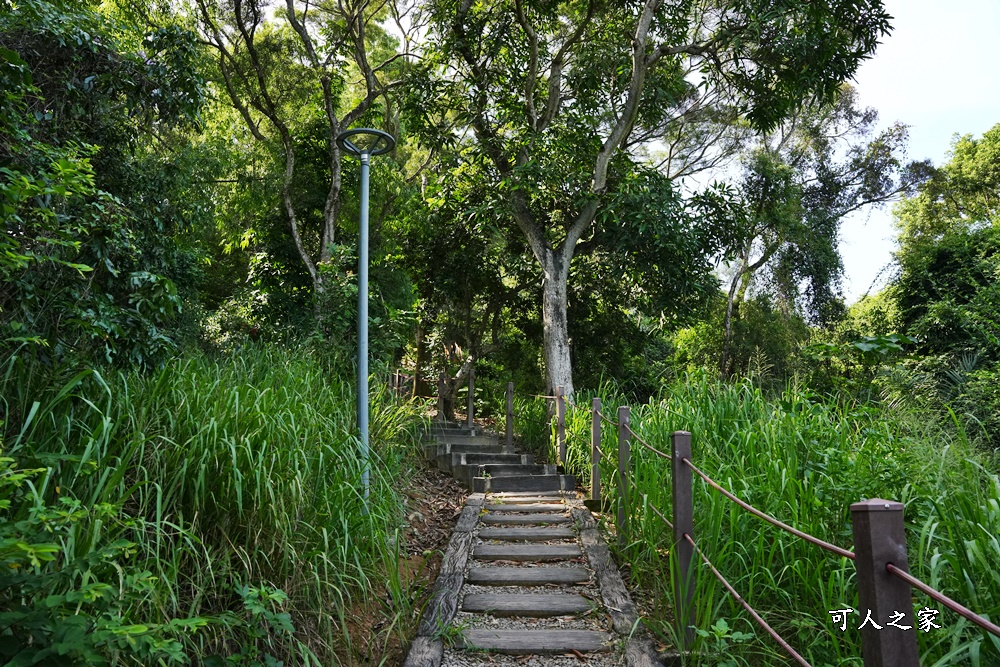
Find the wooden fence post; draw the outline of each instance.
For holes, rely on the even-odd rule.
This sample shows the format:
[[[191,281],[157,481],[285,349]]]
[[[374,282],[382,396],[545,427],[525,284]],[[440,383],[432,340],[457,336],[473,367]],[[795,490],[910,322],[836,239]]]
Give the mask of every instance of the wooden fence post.
[[[474,392],[475,372],[474,367],[470,367],[469,374],[467,409],[467,425],[470,429],[473,427],[474,415]]]
[[[908,572],[908,567],[902,503],[875,498],[850,505],[852,523],[861,620],[862,655],[864,667],[920,667],[916,635],[918,625],[913,614],[912,592],[909,584],[887,572],[886,565],[890,563],[901,570]],[[904,614],[904,618],[895,618],[897,626],[909,625],[911,629],[905,630],[887,624],[898,613]]]
[[[564,466],[566,459],[565,420],[565,402],[564,389],[561,385],[556,388],[556,409],[557,431],[556,435],[558,448],[558,463]]]
[[[600,416],[601,404],[600,398],[594,398],[592,401],[592,418],[591,451],[592,457],[591,500],[593,504],[592,509],[599,511],[601,504],[601,475],[600,471],[601,445],[601,420]]]
[[[629,488],[630,452],[630,407],[621,405],[618,410],[618,485],[619,499],[617,515],[618,548],[624,548],[627,543],[628,524],[628,505],[630,492]]]
[[[438,384],[438,420],[445,421],[444,406],[444,391],[445,379],[444,381],[445,374],[443,370],[439,375]]]
[[[677,431],[672,434],[672,468],[674,564],[676,569],[674,573],[674,609],[677,635],[683,642],[682,650],[690,650],[694,642],[694,630],[695,618],[693,601],[694,589],[693,547],[683,536],[690,535],[693,539],[693,509],[692,470],[682,460],[686,458],[691,461],[691,433],[683,431]]]
[[[514,382],[508,382],[506,394],[506,444],[509,449],[513,447],[513,404]]]

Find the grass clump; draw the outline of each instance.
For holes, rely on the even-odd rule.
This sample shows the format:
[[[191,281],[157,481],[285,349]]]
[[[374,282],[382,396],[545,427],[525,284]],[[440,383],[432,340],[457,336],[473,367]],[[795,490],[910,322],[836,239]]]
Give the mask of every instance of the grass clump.
[[[312,350],[250,346],[225,359],[197,355],[178,358],[152,374],[84,372],[56,378],[11,356],[2,383],[4,478],[16,491],[0,512],[3,538],[43,546],[42,556],[3,553],[23,575],[3,589],[4,604],[13,603],[24,614],[70,606],[84,596],[93,609],[78,638],[77,663],[176,664],[333,664],[353,662],[348,616],[359,602],[388,587],[384,613],[409,614],[397,564],[403,506],[392,485],[409,448],[417,448],[417,410],[376,386],[371,405],[371,494],[366,504],[361,495],[353,384],[322,355]],[[33,643],[10,641],[29,617],[4,618],[0,638],[6,655],[58,644],[66,614],[51,613]],[[105,639],[83,646],[106,616],[119,624]],[[134,648],[143,643],[169,646],[169,652],[143,653]]]

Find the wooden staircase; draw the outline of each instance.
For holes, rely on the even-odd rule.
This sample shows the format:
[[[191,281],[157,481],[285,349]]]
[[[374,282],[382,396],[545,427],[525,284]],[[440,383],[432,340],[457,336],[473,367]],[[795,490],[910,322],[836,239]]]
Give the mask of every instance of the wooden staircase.
[[[481,493],[529,491],[533,492],[574,491],[576,481],[572,476],[559,474],[554,465],[535,465],[532,455],[516,453],[513,449],[501,444],[498,436],[484,434],[476,427],[471,428],[449,423],[437,423],[431,430],[432,443],[425,445],[426,456],[435,461],[439,469],[450,474],[467,485],[471,491]]]
[[[649,640],[633,634],[637,613],[592,517],[574,492],[575,479],[558,473],[554,466],[534,464],[531,456],[508,450],[497,437],[453,424],[434,425],[425,453],[436,465],[465,483],[471,491],[450,542],[439,576],[404,667],[460,667],[493,665],[499,667],[529,664],[562,665],[585,659],[594,667],[618,665],[649,667],[657,663]],[[525,656],[549,656],[538,662],[521,663]]]

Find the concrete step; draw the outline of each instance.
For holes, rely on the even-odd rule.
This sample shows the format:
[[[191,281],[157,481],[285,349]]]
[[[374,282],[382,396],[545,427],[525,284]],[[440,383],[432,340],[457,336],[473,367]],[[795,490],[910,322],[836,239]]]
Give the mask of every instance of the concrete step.
[[[537,491],[570,490],[575,489],[575,477],[567,475],[561,475],[548,474],[544,475],[528,475],[493,477],[476,477],[472,479],[470,487],[473,492],[516,491]]]
[[[434,459],[439,456],[444,455],[458,453],[489,454],[514,454],[513,449],[509,449],[502,445],[477,445],[446,443],[430,445],[424,445],[425,454],[427,458]]]
[[[522,525],[545,524],[565,524],[574,521],[571,517],[562,514],[544,513],[518,514],[498,513],[484,515],[480,517],[480,522],[484,524],[497,525]]]
[[[486,650],[504,654],[517,655],[548,654],[561,654],[576,651],[582,653],[609,651],[613,647],[611,634],[585,630],[513,630],[465,629],[462,635],[463,648]]]
[[[591,611],[596,605],[582,595],[562,593],[516,594],[500,593],[480,593],[464,595],[462,608],[464,612],[483,613],[494,616],[545,617],[576,615]]]
[[[544,492],[532,491],[534,492],[522,492],[494,493],[490,495],[490,501],[496,504],[519,505],[534,504],[563,503],[567,494],[572,494],[573,492],[554,491]]]
[[[433,434],[444,433],[456,435],[477,435],[483,432],[482,428],[476,424],[469,428],[466,422],[447,422],[433,421],[430,425],[428,432]]]
[[[456,452],[456,453],[443,454],[436,457],[438,468],[446,472],[452,473],[457,466],[468,465],[493,464],[514,465],[533,465],[533,455],[517,454],[489,454]]]
[[[588,582],[592,576],[588,569],[580,567],[471,567],[466,577],[467,583],[483,586],[537,586],[550,584],[561,585],[570,585]]]
[[[451,470],[455,478],[468,483],[473,477],[494,477],[537,475],[552,475],[557,474],[556,465],[490,464],[454,465]]]
[[[496,561],[501,560],[524,562],[543,562],[569,560],[582,557],[583,553],[578,545],[524,545],[507,544],[503,545],[478,545],[474,547],[473,558],[480,560]]]
[[[492,446],[501,444],[500,438],[495,435],[463,435],[442,433],[433,435],[433,440],[438,444],[484,445]]]
[[[528,541],[543,541],[567,539],[574,539],[578,536],[573,530],[567,527],[536,527],[526,528],[494,527],[485,527],[480,529],[478,535],[482,540]]]
[[[524,504],[503,502],[505,503],[491,503],[484,505],[487,510],[493,512],[517,512],[528,513],[551,512],[564,512],[568,511],[568,507],[564,504],[558,503],[528,503]]]

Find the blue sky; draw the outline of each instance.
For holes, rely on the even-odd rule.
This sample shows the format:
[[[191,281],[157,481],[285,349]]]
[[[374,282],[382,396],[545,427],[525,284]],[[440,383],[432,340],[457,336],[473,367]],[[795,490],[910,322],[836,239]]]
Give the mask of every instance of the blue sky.
[[[909,159],[930,158],[936,166],[944,163],[954,133],[979,135],[1000,121],[1000,0],[883,0],[887,10],[894,18],[892,34],[879,47],[875,56],[861,67],[853,82],[859,92],[861,104],[877,108],[883,126],[898,120],[910,126]],[[845,266],[844,292],[849,304],[867,291],[881,270],[891,263],[894,240],[890,208],[859,213],[846,220],[841,228],[841,249]],[[887,270],[872,292],[876,292],[889,274]]]

